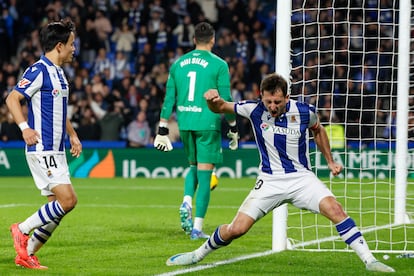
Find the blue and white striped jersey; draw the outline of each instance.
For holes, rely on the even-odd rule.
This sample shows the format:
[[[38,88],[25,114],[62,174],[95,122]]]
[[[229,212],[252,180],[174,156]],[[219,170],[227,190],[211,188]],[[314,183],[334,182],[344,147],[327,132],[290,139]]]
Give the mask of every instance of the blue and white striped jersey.
[[[286,112],[277,118],[273,118],[267,110],[263,103],[260,101],[242,101],[236,104],[234,108],[236,113],[249,119],[251,123],[255,137],[261,160],[260,167],[261,171],[270,174],[282,174],[306,170],[310,170],[309,147],[309,128],[315,127],[320,123],[314,106],[293,100],[289,100],[286,106]]]
[[[60,152],[64,152],[65,148],[64,142],[66,131],[67,106],[69,91],[69,85],[62,68],[53,64],[53,63],[43,55],[38,61],[26,69],[22,77],[14,89],[24,95],[28,103],[28,122],[29,126],[37,131],[41,136],[38,144],[26,147],[27,153],[36,152],[43,152],[47,151]]]

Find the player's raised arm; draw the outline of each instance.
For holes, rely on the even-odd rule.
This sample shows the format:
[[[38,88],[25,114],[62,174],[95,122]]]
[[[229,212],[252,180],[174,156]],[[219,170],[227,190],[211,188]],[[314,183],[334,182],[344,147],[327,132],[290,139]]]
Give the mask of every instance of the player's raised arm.
[[[206,100],[209,108],[212,112],[219,113],[235,114],[234,107],[235,103],[226,101],[222,98],[220,96],[217,90],[215,89],[209,89],[206,93],[205,91],[204,97]]]

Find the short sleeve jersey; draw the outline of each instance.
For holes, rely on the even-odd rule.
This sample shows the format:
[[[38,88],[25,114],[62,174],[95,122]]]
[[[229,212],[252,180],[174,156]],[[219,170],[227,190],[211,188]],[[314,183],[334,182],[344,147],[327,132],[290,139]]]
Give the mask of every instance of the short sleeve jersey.
[[[182,56],[174,63],[171,66],[168,79],[166,86],[166,93],[160,117],[168,120],[172,113],[175,105],[179,130],[221,130],[221,115],[210,111],[204,98],[204,93],[209,89],[217,89],[221,97],[226,100],[231,100],[230,89],[230,79],[228,66],[226,62],[216,55],[208,51],[202,50],[194,50]]]
[[[290,99],[286,107],[286,112],[277,118],[273,118],[261,101],[243,101],[236,104],[234,108],[236,113],[250,120],[261,160],[260,168],[262,172],[270,174],[282,174],[306,170],[310,170],[309,147],[309,128],[313,128],[318,126],[319,122],[315,107],[311,105]]]
[[[29,126],[37,131],[41,136],[38,144],[26,147],[27,153],[32,153],[49,151],[56,152],[65,152],[64,142],[66,133],[67,106],[69,91],[69,85],[62,68],[53,64],[51,61],[42,55],[39,61],[28,67],[14,89],[24,95],[28,103],[28,122]]]

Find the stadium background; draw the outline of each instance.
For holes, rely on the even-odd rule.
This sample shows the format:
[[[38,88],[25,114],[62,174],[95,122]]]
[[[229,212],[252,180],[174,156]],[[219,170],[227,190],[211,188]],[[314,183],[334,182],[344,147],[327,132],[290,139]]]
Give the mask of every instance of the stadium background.
[[[1,141],[21,140],[21,134],[9,117],[4,99],[26,67],[36,61],[41,54],[38,38],[38,29],[48,22],[69,16],[76,24],[78,36],[76,42],[77,49],[75,62],[64,67],[68,78],[72,84],[70,103],[70,116],[81,140],[124,141],[131,146],[140,147],[152,143],[164,94],[169,65],[181,54],[193,48],[192,38],[194,25],[201,21],[209,21],[215,26],[217,35],[215,53],[227,60],[231,71],[233,96],[235,100],[255,98],[262,75],[274,71],[274,21],[275,1],[161,1],[157,0],[149,1],[136,0],[132,1],[87,1],[0,1],[3,16],[0,20],[0,41],[2,48],[0,55],[1,70],[0,75],[0,86],[2,98],[0,109]],[[128,143],[128,126],[142,110],[141,121],[137,126],[140,132],[137,143]],[[251,141],[252,137],[249,129],[243,121],[240,126],[241,141]],[[176,141],[180,138],[175,136],[172,140]]]
[[[0,142],[2,148],[21,148],[23,144],[20,131],[7,110],[4,100],[26,67],[36,61],[42,53],[39,47],[38,34],[39,28],[48,22],[70,16],[77,26],[76,61],[64,67],[72,87],[69,108],[69,116],[86,148],[104,147],[108,148],[151,147],[156,130],[170,64],[183,53],[193,48],[192,37],[194,25],[201,21],[210,21],[216,29],[216,44],[213,51],[228,62],[230,70],[232,95],[235,101],[258,98],[258,86],[263,75],[275,71],[275,11],[276,1],[234,0],[203,1],[195,0],[146,1],[142,0],[100,1],[40,1],[0,1],[3,16],[0,20],[0,42],[2,46],[0,53],[0,86],[2,99],[0,103]],[[333,121],[337,126],[349,125],[344,137],[350,148],[362,138],[368,149],[375,137],[395,138],[395,118],[393,112],[374,112],[372,104],[377,103],[379,110],[396,110],[387,106],[396,102],[388,84],[397,82],[388,78],[396,75],[389,71],[393,61],[390,57],[393,43],[389,35],[382,35],[390,30],[382,27],[393,21],[393,0],[383,0],[377,13],[372,9],[362,15],[361,9],[350,9],[350,17],[357,21],[363,18],[368,21],[384,23],[379,30],[377,24],[369,24],[370,28],[357,30],[365,34],[363,42],[350,38],[350,48],[355,54],[344,56],[342,51],[334,52],[334,59],[349,66],[336,67],[334,73],[330,66],[321,66],[318,82],[308,82],[305,87],[292,86],[292,96],[317,105],[321,112],[322,122],[328,122],[329,110],[335,110]],[[325,40],[320,46],[322,51],[334,43],[337,50],[348,47],[340,36],[347,33],[345,24],[338,24],[325,32],[339,34],[334,40]],[[305,76],[299,71],[292,71],[292,83],[302,79],[313,78],[316,73],[312,64],[324,64],[324,59],[315,61],[319,56],[308,55],[304,64],[308,69]],[[253,137],[248,121],[238,117],[241,144],[249,146]],[[317,46],[311,41],[294,40],[292,47],[293,54],[304,50],[312,52]],[[177,125],[172,118],[170,125],[170,137],[176,147],[180,147]],[[382,54],[363,55],[364,61],[360,63],[362,49],[369,52],[377,47],[381,37]],[[292,21],[312,20],[313,13],[307,14],[292,14]],[[338,0],[335,5],[340,6],[359,7],[361,2]],[[344,90],[346,85],[351,94],[347,103],[336,94]],[[349,76],[349,82],[338,81],[329,82],[333,75],[342,81],[344,76]],[[300,30],[293,28],[292,38],[302,37]],[[351,127],[356,118],[361,118],[361,127]],[[293,8],[302,6],[302,1],[295,0],[291,3]],[[318,96],[318,91],[332,91],[332,95]],[[85,159],[91,158],[96,163],[96,154],[90,153]],[[307,5],[316,6],[318,1],[306,1]],[[411,110],[409,130],[413,125],[413,114]],[[228,126],[223,122],[223,140]],[[377,5],[376,1],[368,1],[363,5]],[[414,108],[414,98],[410,96],[410,106]],[[359,94],[361,84],[366,95]],[[379,63],[381,67],[364,66]],[[293,66],[301,60],[293,58]],[[373,130],[374,123],[379,129]],[[320,14],[328,18],[330,14]],[[327,64],[330,56],[325,56]],[[412,129],[408,135],[414,136]],[[94,141],[103,141],[100,145]],[[352,83],[355,89],[349,88]],[[412,87],[410,95],[414,94]]]

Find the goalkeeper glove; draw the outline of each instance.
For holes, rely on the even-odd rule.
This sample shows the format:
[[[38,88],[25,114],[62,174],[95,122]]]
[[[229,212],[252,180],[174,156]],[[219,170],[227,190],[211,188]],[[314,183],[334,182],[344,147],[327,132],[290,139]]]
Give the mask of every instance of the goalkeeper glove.
[[[173,147],[167,135],[168,135],[169,131],[167,127],[159,127],[158,132],[158,133],[155,138],[154,143],[154,147],[159,150],[162,151],[166,151],[164,152],[170,151],[174,148]]]
[[[215,172],[216,171],[213,171],[211,176],[210,185],[210,190],[213,191],[217,186],[219,181],[217,176]]]
[[[229,144],[229,148],[232,150],[236,150],[238,147],[238,141],[239,137],[238,132],[237,125],[233,126],[230,126],[230,128],[227,134],[227,137],[230,139]]]

